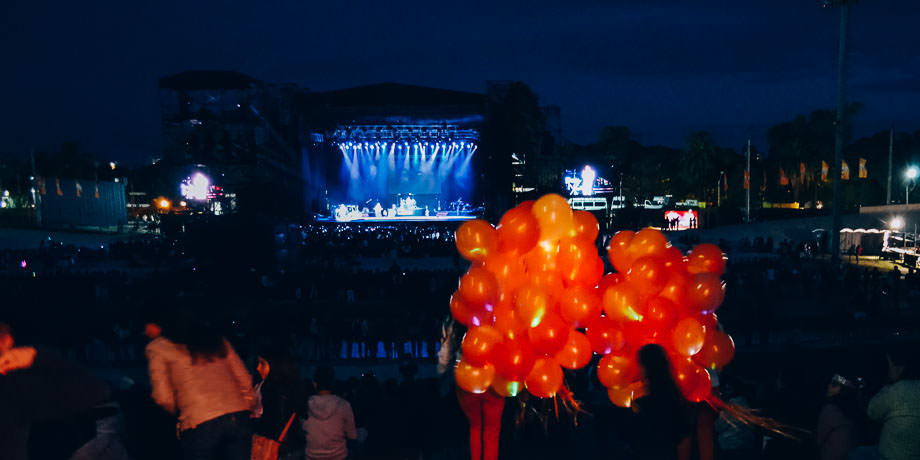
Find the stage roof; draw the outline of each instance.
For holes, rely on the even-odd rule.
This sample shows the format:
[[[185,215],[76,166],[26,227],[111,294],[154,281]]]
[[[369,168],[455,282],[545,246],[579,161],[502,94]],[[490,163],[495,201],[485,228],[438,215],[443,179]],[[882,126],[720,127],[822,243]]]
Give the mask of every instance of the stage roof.
[[[388,82],[324,92],[310,93],[307,97],[314,102],[331,107],[406,106],[481,106],[485,104],[485,96],[482,94],[444,89]]]

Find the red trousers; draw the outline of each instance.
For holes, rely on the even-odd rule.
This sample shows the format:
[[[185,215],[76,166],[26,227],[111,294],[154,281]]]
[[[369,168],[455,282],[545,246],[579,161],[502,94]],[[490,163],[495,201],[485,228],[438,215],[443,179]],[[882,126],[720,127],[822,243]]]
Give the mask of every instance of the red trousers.
[[[497,460],[501,427],[501,420],[505,402],[503,397],[498,396],[490,391],[483,394],[475,394],[467,392],[458,388],[457,392],[459,403],[470,424],[470,438],[471,460]]]

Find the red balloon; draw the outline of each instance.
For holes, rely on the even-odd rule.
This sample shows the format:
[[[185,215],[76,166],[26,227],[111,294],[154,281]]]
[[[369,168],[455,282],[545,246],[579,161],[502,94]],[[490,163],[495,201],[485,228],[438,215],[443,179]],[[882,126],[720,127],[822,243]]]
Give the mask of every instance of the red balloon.
[[[720,276],[724,273],[725,265],[725,257],[719,246],[704,243],[694,247],[688,255],[687,270],[690,274],[709,273]]]
[[[608,388],[618,389],[626,387],[634,381],[638,376],[638,368],[636,362],[631,358],[623,354],[607,354],[599,361],[597,372],[598,378],[602,385]]]
[[[618,389],[608,389],[608,398],[617,406],[623,408],[630,408],[634,400],[638,398],[637,388],[641,387],[641,383],[634,382],[634,383]]]
[[[593,286],[596,284],[602,274],[602,267],[599,275],[597,271],[599,259],[596,247],[583,241],[572,239],[565,239],[560,244],[560,251],[558,259],[558,269],[565,283],[570,286],[578,284],[582,285]]]
[[[632,262],[631,266],[626,276],[627,281],[637,288],[641,296],[645,296],[657,294],[665,285],[667,281],[667,276],[663,262],[659,258],[652,256],[644,256],[638,258]]]
[[[492,313],[481,308],[477,309],[471,307],[462,299],[458,292],[451,297],[450,304],[450,309],[453,317],[459,322],[469,327],[473,327],[490,324],[492,321]]]
[[[606,355],[621,350],[625,344],[624,335],[618,323],[606,317],[598,317],[594,321],[590,322],[586,330],[586,335],[594,352],[599,354]]]
[[[489,388],[493,381],[495,376],[495,369],[492,365],[488,365],[481,367],[474,366],[462,360],[457,365],[454,374],[455,380],[460,388],[470,393],[479,394],[485,393]]]
[[[498,347],[493,357],[496,372],[504,378],[513,381],[522,381],[529,373],[536,359],[536,356],[527,338],[523,337],[514,339],[505,339]]]
[[[702,402],[712,393],[712,382],[710,374],[701,368],[697,378],[697,385],[684,396],[692,402]]]
[[[672,371],[675,380],[682,392],[685,396],[692,393],[696,389],[700,379],[700,374],[705,372],[704,370],[685,357],[672,357]]]
[[[523,382],[519,381],[511,381],[505,378],[500,375],[496,374],[491,386],[492,390],[497,394],[503,397],[516,397],[523,388],[524,386]]]
[[[539,325],[528,330],[528,336],[532,345],[534,350],[539,354],[551,356],[560,351],[565,345],[568,339],[570,330],[568,325],[558,315],[551,313],[542,320]]]
[[[482,306],[487,310],[491,311],[498,300],[500,292],[498,283],[494,275],[486,269],[478,267],[472,267],[460,280],[458,291],[463,299],[465,301],[472,306]]]
[[[720,370],[732,360],[735,350],[735,346],[733,340],[730,335],[714,329],[707,329],[705,342],[700,352],[693,356],[694,362],[705,368],[715,370]]]
[[[456,233],[455,238],[456,245],[460,254],[468,260],[475,262],[483,260],[497,250],[498,242],[496,232],[492,225],[483,220],[478,219],[467,222],[460,226]]]
[[[550,243],[540,243],[524,255],[523,260],[527,273],[552,271],[556,271],[559,248],[558,244]]]
[[[490,326],[480,326],[469,329],[462,342],[461,347],[463,359],[473,366],[480,367],[490,363],[498,346],[502,341],[502,336],[499,331]]]
[[[700,316],[698,318],[702,325],[707,328],[707,331],[712,330],[718,330],[718,319],[716,313],[708,313]]]
[[[575,225],[574,237],[579,240],[587,241],[593,245],[599,233],[599,226],[596,218],[589,211],[575,210],[573,214]]]
[[[679,306],[683,309],[683,307],[687,302],[686,297],[687,287],[689,283],[689,279],[687,275],[683,273],[672,272],[664,287],[659,291],[658,296],[668,300]]]
[[[541,233],[540,237],[540,241],[555,240],[568,235],[574,227],[574,222],[572,210],[565,198],[557,194],[547,194],[540,198],[535,202],[531,211],[539,223]]]
[[[494,313],[494,322],[493,327],[504,337],[513,339],[522,335],[528,327],[518,316],[514,308],[510,303],[500,302],[496,307]]]
[[[688,357],[697,353],[702,349],[706,334],[705,329],[696,318],[687,317],[680,320],[675,326],[672,332],[673,346],[675,351],[684,356]]]
[[[554,307],[553,298],[546,288],[530,283],[523,286],[517,291],[514,298],[515,314],[523,323],[529,327],[536,327],[543,319]]]
[[[528,391],[533,395],[540,398],[550,398],[554,396],[562,386],[563,382],[563,374],[560,365],[552,358],[540,358],[535,362],[531,371],[525,379],[525,385]]]
[[[630,263],[641,257],[648,256],[663,256],[668,246],[667,238],[658,230],[651,228],[646,228],[637,232],[630,242],[626,252]]]
[[[686,266],[687,264],[686,259],[681,251],[677,247],[670,246],[665,251],[662,257],[662,260],[665,266],[665,270],[668,274],[669,277],[675,273],[686,274]]]
[[[638,326],[642,329],[641,334],[642,338],[650,343],[656,343],[665,346],[669,346],[671,331],[679,319],[680,312],[678,306],[669,300],[659,297],[653,297],[648,300],[646,312]]]
[[[603,309],[607,316],[614,320],[623,321],[639,321],[642,317],[644,310],[642,307],[640,294],[637,289],[628,282],[624,282],[609,288],[603,294],[602,301]]]
[[[502,292],[514,292],[525,280],[525,270],[522,259],[514,253],[504,252],[493,254],[484,260],[483,268],[494,275],[500,286]]]
[[[625,274],[628,270],[631,262],[627,250],[631,241],[635,237],[635,232],[624,230],[616,233],[610,241],[607,248],[609,260],[617,272]]]
[[[592,347],[587,337],[582,333],[575,331],[570,331],[568,339],[565,345],[555,356],[556,360],[562,367],[573,370],[582,368],[590,362],[592,355]]]
[[[529,209],[523,209],[519,207],[507,211],[500,220],[497,232],[499,247],[502,251],[514,251],[519,254],[523,254],[533,249],[538,242],[540,232],[539,225],[536,219],[531,213]]]
[[[581,286],[592,287],[596,286],[603,276],[604,264],[602,260],[599,256],[595,255],[584,264],[577,267],[566,276],[565,282],[567,286]]]
[[[688,313],[699,312],[710,313],[717,309],[724,302],[725,292],[725,285],[719,277],[719,276],[712,273],[702,273],[693,275],[688,285],[686,293],[687,301],[686,303],[689,308]]]
[[[535,203],[535,200],[526,200],[515,207],[518,209],[520,209],[528,212],[532,212],[533,207]]]
[[[597,288],[598,292],[602,295],[604,291],[610,287],[619,284],[625,280],[625,276],[620,273],[609,273],[611,274],[604,275],[597,284]]]
[[[573,324],[577,327],[585,327],[589,321],[599,317],[601,309],[601,301],[600,297],[594,288],[578,286],[573,286],[566,289],[561,296],[559,300],[559,311],[563,319],[569,323]]]

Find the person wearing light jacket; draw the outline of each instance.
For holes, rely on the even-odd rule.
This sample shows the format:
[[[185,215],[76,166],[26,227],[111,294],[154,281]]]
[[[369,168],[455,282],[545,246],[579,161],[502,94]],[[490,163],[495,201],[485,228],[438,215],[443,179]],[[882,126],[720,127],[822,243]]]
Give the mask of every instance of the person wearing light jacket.
[[[920,366],[917,365],[914,350],[897,349],[888,352],[889,378],[893,383],[884,387],[870,401],[868,407],[868,418],[882,423],[881,437],[878,449],[878,457],[884,460],[920,459]]]
[[[344,460],[348,455],[347,440],[357,440],[357,432],[354,421],[354,416],[351,406],[346,400],[330,393],[335,381],[335,377],[333,369],[327,366],[318,366],[314,373],[314,383],[317,393],[308,400],[308,416],[302,424],[303,429],[306,434],[306,460]]]

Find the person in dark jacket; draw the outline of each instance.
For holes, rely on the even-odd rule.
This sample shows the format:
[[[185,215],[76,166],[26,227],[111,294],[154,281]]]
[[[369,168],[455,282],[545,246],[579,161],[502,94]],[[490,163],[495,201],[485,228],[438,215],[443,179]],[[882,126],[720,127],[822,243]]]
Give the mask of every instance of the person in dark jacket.
[[[292,416],[306,406],[306,396],[299,378],[299,372],[297,364],[292,358],[284,355],[269,355],[266,357],[260,355],[258,373],[262,380],[258,385],[261,413],[254,421],[253,432],[257,434],[273,440],[278,440]],[[292,423],[279,451],[282,457],[298,448],[302,448],[302,441],[298,447],[297,440],[303,438],[292,433],[295,429],[297,424]]]
[[[54,351],[28,346],[16,346],[12,330],[6,323],[0,323],[0,460],[25,460],[30,458],[29,439],[32,426],[37,423],[80,419],[93,408],[110,400],[110,390],[98,379],[86,370],[70,363]],[[84,438],[68,443],[58,443],[57,450],[69,450],[69,454],[96,435],[92,425]]]
[[[636,413],[634,448],[637,459],[672,460],[689,458],[692,424],[690,404],[682,395],[672,375],[670,362],[664,349],[656,343],[642,346],[638,353],[638,360],[640,371],[646,394],[634,402],[633,408]]]

